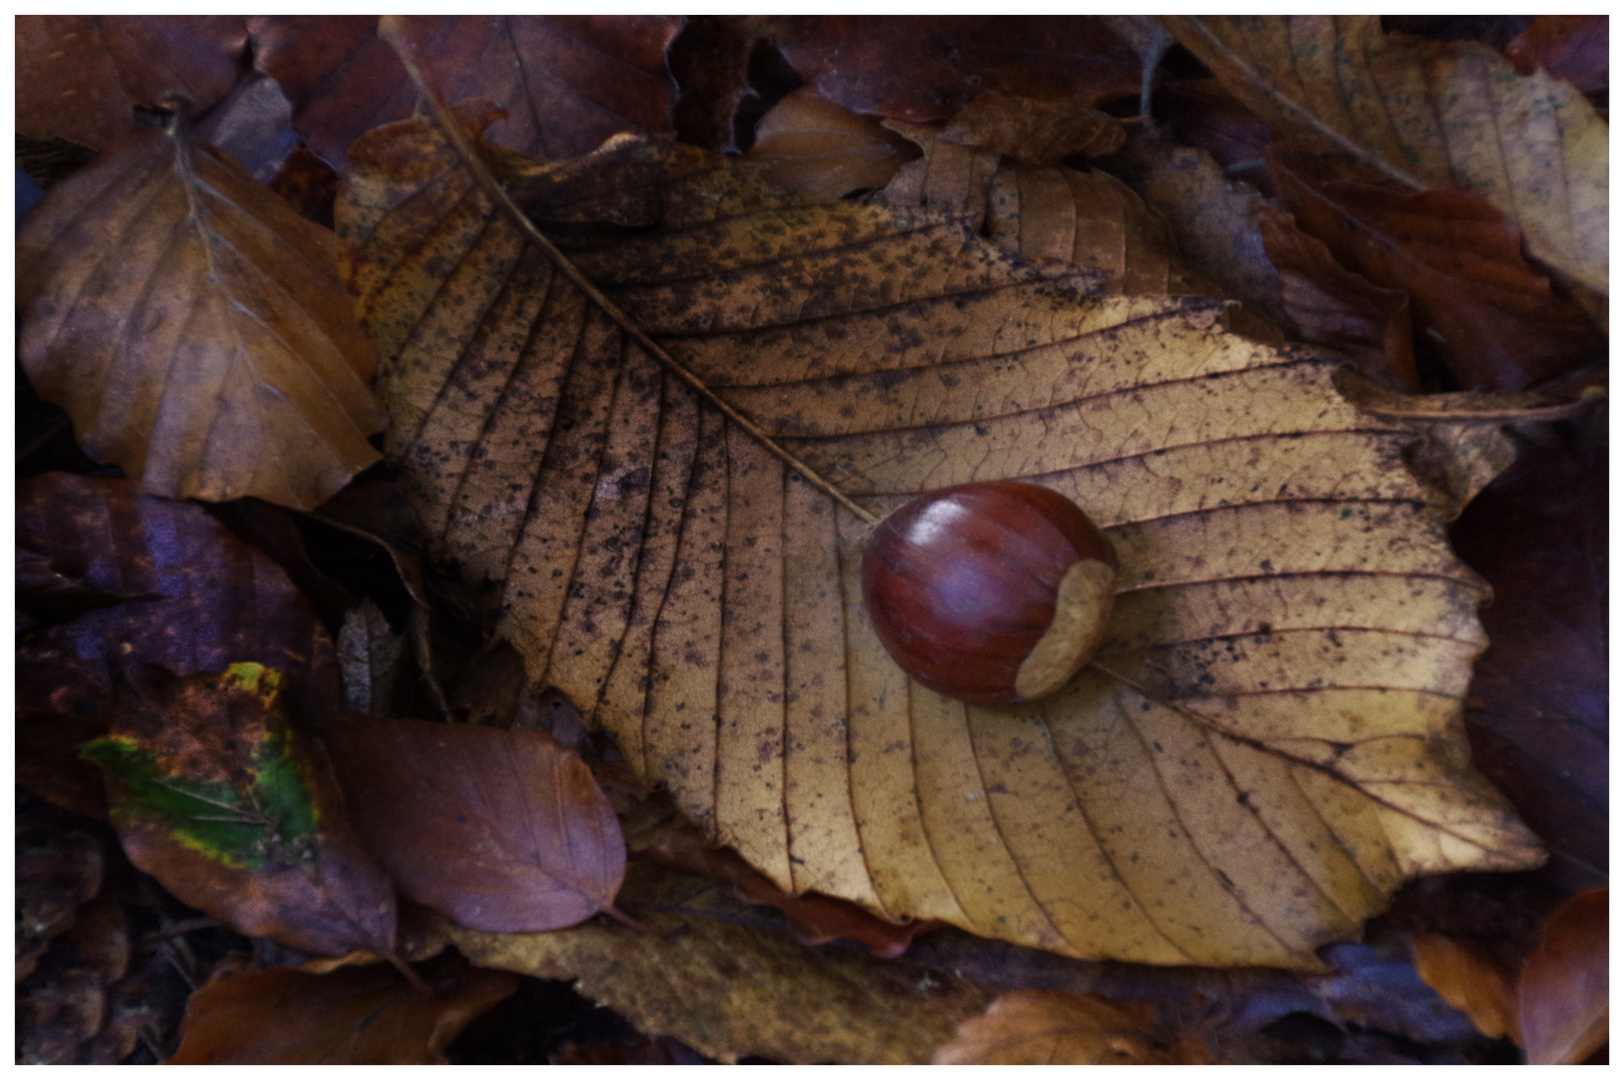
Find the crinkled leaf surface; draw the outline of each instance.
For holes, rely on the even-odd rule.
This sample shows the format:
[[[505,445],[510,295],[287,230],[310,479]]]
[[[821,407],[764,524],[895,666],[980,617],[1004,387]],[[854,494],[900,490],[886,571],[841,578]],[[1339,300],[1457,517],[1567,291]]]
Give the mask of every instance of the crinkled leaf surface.
[[[501,932],[542,931],[572,925],[611,905],[624,873],[626,855],[618,820],[580,757],[539,732],[354,716],[335,717],[324,737],[331,749],[359,831],[407,896],[473,928]]]
[[[131,862],[156,878],[170,893],[250,936],[267,937],[299,950],[337,956],[362,948],[387,952],[394,944],[397,905],[388,878],[365,851],[344,816],[343,801],[324,754],[288,725],[280,704],[280,675],[256,663],[239,663],[220,675],[176,679],[163,671],[131,672],[126,704],[109,735],[88,744],[81,753],[106,773],[113,822]]]
[[[221,501],[247,495],[306,510],[316,506],[378,457],[366,439],[384,425],[382,412],[368,385],[376,359],[334,274],[332,238],[215,150],[167,130],[141,136],[57,186],[27,219],[17,247],[22,362],[38,394],[68,411],[87,454],[119,463],[151,493]]]
[[[797,456],[877,512],[947,483],[1017,477],[1050,485],[1083,505],[1113,541],[1122,565],[1117,605],[1096,665],[1051,700],[1017,709],[972,709],[911,686],[871,634],[855,582],[866,527],[661,370],[491,211],[431,127],[417,121],[378,130],[351,151],[358,170],[340,219],[345,265],[388,363],[391,452],[434,556],[460,566],[539,681],[558,686],[718,843],[731,845],[784,889],[844,896],[885,915],[936,917],[985,934],[1068,953],[1164,963],[1311,965],[1314,945],[1353,932],[1410,873],[1537,864],[1539,845],[1468,763],[1459,699],[1483,639],[1475,614],[1483,586],[1447,549],[1442,523],[1458,509],[1403,469],[1404,431],[1353,411],[1331,388],[1332,359],[1228,335],[1211,301],[1091,295],[1078,271],[1015,263],[941,216],[817,202],[771,192],[705,154],[631,140],[515,180],[539,220],[574,223],[565,242],[584,271],[705,382]]]
[[[1601,293],[1608,290],[1608,125],[1575,87],[1542,71],[1523,76],[1496,51],[1475,42],[1438,43],[1382,33],[1379,15],[1311,16],[1177,16],[1164,20],[1173,33],[1238,96],[1298,148],[1347,155],[1415,189],[1459,187],[1479,194],[1520,226],[1533,256]]]

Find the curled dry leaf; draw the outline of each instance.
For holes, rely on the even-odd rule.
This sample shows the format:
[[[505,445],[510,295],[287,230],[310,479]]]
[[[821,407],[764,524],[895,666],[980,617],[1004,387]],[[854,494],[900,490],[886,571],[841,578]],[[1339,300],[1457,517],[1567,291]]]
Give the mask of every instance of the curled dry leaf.
[[[681,16],[513,15],[415,17],[407,20],[411,33],[432,53],[434,69],[445,92],[455,97],[486,97],[502,103],[510,114],[494,135],[497,142],[534,154],[560,157],[586,153],[619,131],[667,133],[673,88],[663,55],[681,24]],[[377,35],[377,16],[282,16],[251,16],[257,65],[277,79],[294,105],[294,127],[311,148],[346,175],[349,144],[373,125],[410,116],[418,98],[394,52]]]
[[[1518,1014],[1529,1064],[1578,1064],[1584,1062],[1607,1040],[1609,1011],[1609,891],[1600,887],[1573,896],[1547,918],[1539,946],[1524,965],[1518,985]]]
[[[1520,1043],[1514,978],[1490,957],[1470,943],[1431,933],[1416,933],[1410,937],[1417,972],[1439,995],[1470,1018],[1479,1032],[1491,1038],[1508,1037]]]
[[[87,745],[81,754],[101,767],[107,778],[112,820],[131,862],[158,880],[171,894],[249,936],[266,937],[302,951],[338,956],[363,947],[383,954],[394,947],[396,902],[388,878],[362,847],[345,818],[343,800],[322,749],[289,727],[280,702],[280,676],[259,664],[241,662],[220,675],[177,679],[158,669],[130,672],[132,681],[121,695],[122,710],[110,734]]]
[[[1127,134],[1121,121],[1079,101],[1040,101],[991,91],[970,102],[947,122],[939,137],[946,141],[995,151],[1026,165],[1053,165],[1073,153],[1093,158],[1111,153],[1121,146]]]
[[[933,1048],[951,1037],[956,1022],[982,1012],[992,994],[966,979],[914,965],[905,958],[882,960],[857,950],[833,946],[810,949],[762,918],[762,910],[742,902],[722,883],[634,861],[620,900],[641,918],[661,920],[681,932],[653,935],[604,919],[544,934],[491,934],[456,928],[452,940],[475,964],[553,979],[574,979],[580,993],[623,1014],[641,1033],[675,1037],[704,1055],[729,1063],[753,1054],[786,1064],[924,1064]]]
[[[190,142],[179,120],[167,131],[146,133],[56,187],[26,220],[17,248],[22,363],[39,395],[66,408],[88,454],[121,464],[148,492],[221,501],[247,495],[302,509],[313,508],[378,457],[366,439],[384,426],[383,411],[368,387],[376,357],[333,270],[332,235],[301,218],[277,196],[207,145]]]
[[[358,830],[407,896],[469,927],[496,932],[532,932],[569,926],[611,906],[625,871],[625,851],[617,818],[579,757],[538,732],[499,730],[475,726],[346,716],[336,718],[324,736],[332,751]]]
[[[159,108],[170,95],[184,95],[194,112],[203,112],[224,98],[236,81],[248,35],[243,16],[22,15],[15,18],[17,132],[36,138],[56,136],[102,151],[139,130],[135,108]]]
[[[74,758],[78,744],[107,733],[118,668],[127,663],[158,665],[180,676],[223,671],[234,661],[253,660],[282,672],[293,712],[330,713],[340,700],[332,642],[308,603],[274,562],[230,533],[199,506],[140,494],[135,484],[125,479],[96,479],[56,473],[18,481],[15,523],[18,554],[52,577],[80,583],[79,589],[122,600],[64,616],[36,607],[47,623],[21,636],[16,656],[18,778],[44,797],[96,817],[105,814],[100,775]],[[36,597],[20,582],[19,601],[25,606],[58,604],[60,590],[50,588]]]
[[[1482,585],[1449,551],[1441,530],[1457,507],[1402,468],[1407,429],[1353,411],[1330,385],[1336,361],[1299,349],[1274,349],[1222,331],[1222,307],[1209,301],[1093,295],[1087,272],[1009,260],[942,216],[805,200],[774,192],[702,152],[628,139],[569,167],[571,178],[529,196],[545,221],[652,215],[652,228],[602,237],[577,227],[567,244],[581,268],[735,410],[875,514],[954,482],[1018,478],[1044,483],[1084,506],[1118,551],[1120,593],[1095,665],[1051,700],[1014,709],[968,708],[910,685],[872,635],[855,580],[868,526],[657,365],[490,209],[433,126],[415,122],[383,128],[353,148],[357,171],[341,216],[346,268],[389,363],[392,455],[434,558],[460,565],[540,684],[556,685],[720,845],[731,845],[786,892],[842,896],[887,917],[928,917],[1058,952],[1158,963],[1314,965],[1313,948],[1357,928],[1408,874],[1538,864],[1539,845],[1468,763],[1460,717],[1461,691],[1483,641],[1475,613]]]
[[[961,1022],[956,1038],[934,1051],[932,1065],[1077,1065],[1194,1064],[1203,1062],[1180,1058],[1151,1044],[1157,1029],[1155,1006],[1144,1002],[1113,1002],[1097,997],[1042,990],[1023,990],[1002,995],[990,1005],[985,1015]]]
[[[910,144],[871,118],[859,116],[807,89],[793,91],[761,119],[747,160],[760,166],[763,180],[788,190],[826,198],[839,198],[861,189],[885,187],[905,163],[918,155]]]
[[[445,1065],[445,1050],[472,1020],[512,994],[519,984],[512,974],[475,968],[454,955],[427,967],[423,974],[435,993],[426,998],[390,966],[346,967],[321,976],[287,968],[223,972],[191,994],[181,1032],[181,1046],[165,1064],[234,1065]]]
[[[1542,71],[1522,76],[1498,52],[1475,42],[1441,43],[1383,34],[1379,15],[1313,16],[1176,16],[1163,19],[1175,36],[1246,104],[1271,123],[1289,149],[1340,154],[1415,190],[1457,187],[1481,196],[1520,227],[1533,257],[1604,295],[1608,288],[1608,126],[1575,87]]]
[[[1588,93],[1606,89],[1609,84],[1609,16],[1605,14],[1583,15],[1539,15],[1505,50],[1506,57],[1525,75],[1539,69],[1571,83],[1580,91]]]
[[[1260,213],[1259,224],[1266,252],[1279,273],[1282,300],[1302,340],[1331,348],[1348,356],[1359,373],[1379,384],[1401,390],[1420,390],[1420,383],[1415,364],[1408,293],[1400,289],[1382,288],[1341,265],[1323,241],[1298,229],[1291,215],[1266,207]]]
[[[1409,292],[1416,324],[1436,345],[1441,358],[1467,390],[1521,391],[1605,356],[1606,338],[1578,305],[1553,293],[1551,283],[1523,258],[1518,230],[1493,206],[1471,193],[1445,190],[1410,193],[1379,186],[1317,180],[1295,163],[1271,150],[1268,163],[1281,202],[1304,231],[1322,240],[1342,265],[1357,270],[1376,285]]]

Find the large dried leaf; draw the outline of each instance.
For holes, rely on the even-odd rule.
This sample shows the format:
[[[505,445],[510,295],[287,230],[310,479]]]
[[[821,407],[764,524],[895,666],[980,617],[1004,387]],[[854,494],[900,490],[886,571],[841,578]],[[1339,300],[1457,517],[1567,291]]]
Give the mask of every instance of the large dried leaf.
[[[165,1063],[211,1065],[314,1065],[445,1064],[445,1050],[471,1021],[516,991],[519,981],[510,974],[474,968],[458,958],[447,958],[427,972],[434,994],[426,997],[389,966],[347,967],[321,976],[286,968],[223,972],[195,991],[188,1001],[179,1050]]]
[[[448,94],[496,99],[509,113],[494,135],[497,142],[534,154],[562,157],[586,152],[620,131],[667,133],[673,86],[665,68],[664,52],[681,25],[681,16],[525,15],[497,16],[444,16],[409,18],[408,25]],[[314,150],[346,174],[348,144],[377,123],[409,117],[418,98],[393,50],[377,36],[377,16],[277,16],[250,17],[258,65],[278,80],[294,104],[294,127]]]
[[[277,673],[258,664],[241,662],[220,675],[177,679],[160,670],[132,672],[123,710],[109,735],[89,743],[81,753],[106,773],[112,819],[130,861],[154,877],[173,895],[249,936],[267,937],[301,951],[339,956],[361,948],[387,953],[394,945],[397,905],[388,879],[364,849],[344,816],[344,802],[324,753],[287,723]]]
[[[860,116],[826,99],[807,87],[789,94],[761,119],[747,159],[761,166],[763,179],[786,190],[835,199],[865,188],[883,188],[915,153],[906,141],[871,118]]]
[[[158,108],[172,94],[183,94],[198,113],[220,101],[235,83],[248,33],[241,15],[23,15],[15,18],[16,78],[16,122],[18,133],[38,138],[55,135],[101,151],[139,130],[135,108]]]
[[[612,220],[608,237],[576,224],[569,245],[583,270],[729,403],[854,498],[883,513],[923,490],[970,480],[1028,478],[1075,498],[1107,532],[1122,564],[1119,598],[1095,666],[1050,701],[1014,709],[968,708],[910,685],[872,636],[855,581],[866,527],[645,356],[487,205],[429,124],[383,128],[354,148],[357,174],[341,217],[346,266],[390,369],[391,448],[433,556],[461,566],[539,682],[557,685],[719,844],[731,845],[787,892],[825,891],[891,916],[938,917],[984,934],[1064,952],[1153,962],[1312,964],[1315,945],[1352,932],[1411,873],[1536,865],[1539,846],[1468,763],[1460,720],[1460,697],[1482,638],[1475,614],[1482,584],[1448,550],[1441,527],[1457,508],[1402,468],[1403,430],[1344,405],[1330,384],[1334,360],[1226,335],[1213,302],[1090,295],[1079,271],[1013,262],[939,216],[807,201],[769,191],[703,153],[626,140],[589,159],[535,172],[525,197],[544,221]]]
[[[375,357],[334,275],[332,239],[228,159],[174,131],[148,133],[56,187],[26,222],[17,247],[22,362],[40,396],[65,407],[88,454],[119,463],[150,492],[220,501],[246,495],[300,508],[313,508],[378,457],[366,437],[383,427],[383,412],[366,384],[375,369]]]
[[[1600,293],[1608,290],[1608,127],[1578,89],[1541,71],[1522,76],[1498,52],[1475,42],[1440,43],[1383,34],[1379,16],[1174,16],[1164,20],[1180,41],[1295,148],[1346,155],[1416,190],[1457,187],[1479,194],[1519,226],[1534,257]]]
[[[1517,230],[1500,212],[1476,195],[1450,190],[1409,193],[1371,185],[1318,180],[1271,150],[1268,164],[1282,205],[1293,214],[1299,227],[1324,242],[1342,264],[1358,271],[1376,285],[1409,292],[1417,326],[1433,341],[1442,359],[1465,388],[1520,391],[1602,358],[1607,340],[1577,303],[1554,294],[1550,281],[1524,259]]]
[[[443,913],[465,926],[498,932],[544,931],[572,925],[610,906],[624,874],[625,850],[617,819],[580,758],[538,732],[341,715],[326,732],[359,831],[408,897]]]
[[[1609,1008],[1609,891],[1605,888],[1589,890],[1569,899],[1546,920],[1539,946],[1524,965],[1518,984],[1519,1023],[1530,1064],[1581,1064],[1607,1040]]]
[[[678,932],[656,935],[603,919],[545,934],[489,934],[457,928],[451,934],[458,949],[477,964],[552,979],[575,979],[580,993],[625,1015],[641,1033],[673,1036],[709,1057],[730,1062],[751,1054],[788,1064],[924,1064],[934,1047],[951,1037],[956,1022],[982,1012],[992,995],[971,981],[899,960],[882,960],[843,946],[807,947],[772,925],[760,911],[734,898],[727,885],[634,862],[622,898],[629,910]]]

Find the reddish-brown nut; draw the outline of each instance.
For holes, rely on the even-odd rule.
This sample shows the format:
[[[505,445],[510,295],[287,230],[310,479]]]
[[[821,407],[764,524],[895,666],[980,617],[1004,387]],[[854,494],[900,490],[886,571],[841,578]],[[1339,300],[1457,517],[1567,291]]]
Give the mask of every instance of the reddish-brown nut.
[[[865,605],[877,635],[894,661],[911,677],[943,695],[974,704],[1007,704],[1036,700],[1060,688],[1087,662],[1099,644],[1114,595],[1116,557],[1109,542],[1074,503],[1048,488],[1017,482],[978,482],[921,495],[879,522],[863,556],[861,572]]]

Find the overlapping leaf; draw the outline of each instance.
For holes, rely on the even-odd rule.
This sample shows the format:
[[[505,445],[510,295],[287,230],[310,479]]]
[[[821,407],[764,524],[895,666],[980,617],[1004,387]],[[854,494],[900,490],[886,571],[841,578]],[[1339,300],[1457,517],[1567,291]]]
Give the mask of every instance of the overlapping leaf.
[[[492,211],[430,124],[411,122],[378,130],[351,151],[357,172],[339,220],[346,268],[389,367],[390,448],[434,556],[459,566],[538,681],[556,684],[704,829],[786,889],[844,896],[883,914],[935,917],[993,936],[1068,953],[1157,962],[1311,964],[1313,946],[1354,929],[1410,873],[1536,864],[1539,846],[1468,764],[1458,710],[1471,661],[1484,645],[1475,612],[1482,585],[1448,550],[1441,527],[1458,508],[1402,468],[1403,430],[1353,411],[1331,389],[1332,360],[1229,336],[1212,302],[1092,295],[1075,270],[1014,263],[939,215],[825,204],[773,193],[702,153],[625,139],[584,160],[541,167],[500,159],[533,215],[562,229],[577,264],[709,387],[853,498],[881,513],[923,490],[970,480],[1019,477],[1051,486],[1082,504],[1107,532],[1122,563],[1117,608],[1096,665],[1051,701],[1016,709],[971,709],[911,686],[871,635],[854,581],[866,527],[657,365]]]
[[[1287,137],[1293,148],[1346,155],[1416,190],[1457,187],[1477,193],[1519,225],[1534,257],[1602,294],[1608,290],[1608,126],[1576,88],[1541,71],[1522,76],[1496,51],[1474,42],[1438,43],[1384,35],[1378,15],[1316,16],[1171,17],[1164,20],[1174,34],[1240,98]]]
[[[60,184],[28,218],[17,247],[22,362],[38,394],[68,411],[87,454],[117,462],[154,494],[219,500],[251,495],[284,505],[312,509],[378,457],[366,439],[383,425],[382,411],[366,383],[375,369],[374,351],[358,328],[332,272],[332,238],[210,147],[190,142],[177,126],[149,133]]]
[[[1155,1007],[1145,1002],[1114,1003],[1098,997],[1084,997],[1056,991],[1026,990],[1000,996],[983,1015],[962,1023],[955,1040],[937,1049],[932,1064],[1021,1065],[1067,1065],[1194,1064],[1198,1061],[1179,1061],[1172,1053],[1151,1045],[1156,1027]]]

